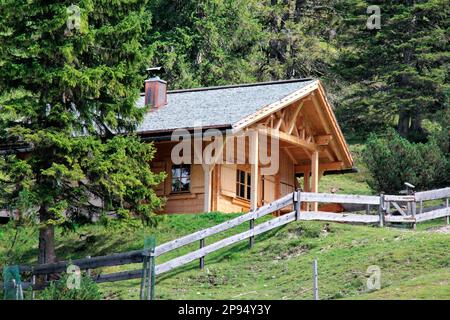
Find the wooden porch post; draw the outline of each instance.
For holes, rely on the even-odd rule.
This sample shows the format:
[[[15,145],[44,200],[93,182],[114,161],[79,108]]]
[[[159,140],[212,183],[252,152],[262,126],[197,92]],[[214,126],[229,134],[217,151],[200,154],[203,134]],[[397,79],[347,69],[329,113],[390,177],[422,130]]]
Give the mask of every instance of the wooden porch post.
[[[312,160],[311,169],[312,173],[311,178],[311,192],[315,192],[314,193],[318,192],[319,171],[319,151],[315,150],[312,155]],[[318,209],[318,204],[319,203],[316,202],[312,203],[312,211],[317,211]]]
[[[308,170],[304,172],[303,189],[303,191],[308,192],[310,192],[310,170]],[[309,211],[309,203],[305,202],[304,201],[301,205],[301,209],[307,211]]]
[[[256,210],[258,201],[258,192],[259,170],[259,160],[258,153],[259,149],[258,142],[258,130],[252,130],[249,139],[250,145],[250,149],[249,147],[250,152],[251,174],[251,186],[250,209],[252,210]]]
[[[310,192],[310,171],[305,171],[304,174],[304,191],[306,192]]]
[[[211,165],[203,165],[204,173],[204,212],[210,212],[211,210],[211,186],[212,178],[211,180],[212,174],[212,170],[213,166]]]

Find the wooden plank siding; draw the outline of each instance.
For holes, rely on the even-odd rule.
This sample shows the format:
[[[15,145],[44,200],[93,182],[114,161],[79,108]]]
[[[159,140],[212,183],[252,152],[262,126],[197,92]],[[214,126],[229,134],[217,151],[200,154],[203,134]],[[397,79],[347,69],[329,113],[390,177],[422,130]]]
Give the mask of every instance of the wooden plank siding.
[[[155,188],[158,196],[166,198],[166,204],[162,213],[172,214],[173,213],[199,213],[204,212],[204,197],[205,187],[204,170],[201,164],[194,164],[190,165],[191,171],[191,179],[190,192],[174,193],[171,192],[171,170],[172,166],[171,155],[171,150],[174,144],[168,142],[154,143],[158,151],[155,158],[151,163],[151,167],[154,172],[166,171],[167,177],[163,183]],[[237,197],[236,192],[236,170],[242,170],[251,173],[251,166],[247,164],[215,164],[211,177],[211,210],[228,213],[239,212],[245,212],[250,210],[250,201]],[[295,176],[295,165],[292,159],[284,152],[280,152],[279,169],[277,175],[264,176],[258,175],[258,197],[257,202],[259,206],[269,203],[295,190],[296,181]],[[292,210],[292,208],[286,208],[285,211]]]

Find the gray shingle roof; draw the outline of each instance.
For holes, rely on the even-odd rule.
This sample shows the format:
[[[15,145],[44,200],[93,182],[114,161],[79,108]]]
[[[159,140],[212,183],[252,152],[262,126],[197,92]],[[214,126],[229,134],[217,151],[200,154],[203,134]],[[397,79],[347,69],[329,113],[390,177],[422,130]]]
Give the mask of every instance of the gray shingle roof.
[[[146,113],[144,120],[138,128],[137,132],[165,131],[172,130],[179,128],[192,128],[197,126],[212,127],[229,126],[243,118],[270,104],[278,101],[297,90],[314,82],[314,80],[291,80],[287,81],[282,81],[247,85],[243,85],[220,87],[215,87],[202,89],[184,90],[168,92],[168,104],[160,108]],[[138,101],[138,107],[144,107],[144,98],[142,95]]]

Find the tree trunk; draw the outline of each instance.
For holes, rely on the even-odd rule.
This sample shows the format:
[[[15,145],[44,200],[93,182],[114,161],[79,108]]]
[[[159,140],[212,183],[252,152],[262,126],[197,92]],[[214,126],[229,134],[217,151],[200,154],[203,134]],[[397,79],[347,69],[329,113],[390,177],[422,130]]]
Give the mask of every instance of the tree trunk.
[[[42,206],[39,212],[39,216],[41,225],[39,232],[39,251],[38,262],[39,264],[50,263],[56,262],[56,258],[54,240],[54,226],[46,223],[49,219],[49,216],[45,206]]]
[[[422,130],[422,125],[421,127],[422,121],[422,117],[420,113],[420,112],[417,111],[413,114],[410,127],[410,131],[415,132],[421,132]]]
[[[406,111],[401,108],[399,114],[398,125],[397,130],[400,135],[404,137],[406,137],[409,133],[410,114]]]

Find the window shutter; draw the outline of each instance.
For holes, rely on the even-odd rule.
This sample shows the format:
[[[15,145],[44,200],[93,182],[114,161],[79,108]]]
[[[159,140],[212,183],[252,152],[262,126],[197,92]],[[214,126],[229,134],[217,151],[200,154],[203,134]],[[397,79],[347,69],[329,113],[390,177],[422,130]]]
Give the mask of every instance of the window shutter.
[[[202,165],[198,164],[194,164],[192,165],[191,166],[191,193],[204,193],[204,171]]]
[[[264,184],[264,193],[263,197],[264,201],[264,204],[267,204],[272,202],[277,199],[275,199],[275,178],[272,176],[264,176],[263,182]]]
[[[232,197],[236,197],[236,170],[235,165],[230,165],[224,164],[222,165],[221,166],[221,193],[227,196]]]
[[[165,162],[163,161],[156,161],[151,163],[151,168],[154,173],[159,173],[166,170]],[[164,185],[165,187],[165,181],[164,181],[155,187],[155,192],[157,196],[161,196],[165,195],[165,190]]]

